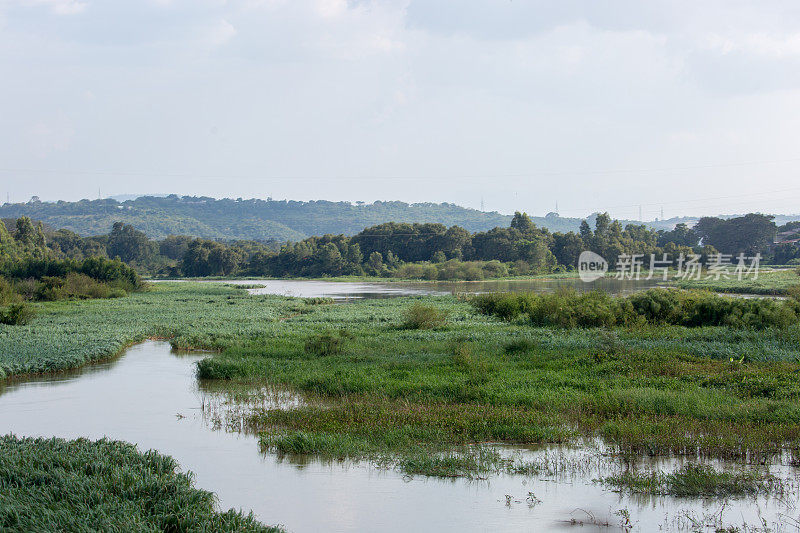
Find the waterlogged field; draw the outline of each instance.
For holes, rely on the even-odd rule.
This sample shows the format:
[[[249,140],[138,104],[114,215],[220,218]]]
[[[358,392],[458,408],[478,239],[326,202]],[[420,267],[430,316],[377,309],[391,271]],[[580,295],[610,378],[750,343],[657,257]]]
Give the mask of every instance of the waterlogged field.
[[[537,476],[538,465],[522,460],[509,460],[494,444],[568,444],[599,442],[608,461],[645,456],[682,457],[690,461],[682,471],[616,473],[601,481],[618,490],[647,494],[704,497],[768,495],[797,501],[797,488],[771,478],[770,472],[731,472],[705,466],[708,460],[724,460],[744,467],[755,463],[795,469],[800,460],[800,326],[791,323],[763,329],[637,325],[608,328],[536,327],[524,319],[504,321],[477,313],[468,301],[448,296],[426,296],[366,301],[338,306],[326,298],[306,299],[251,295],[242,289],[204,283],[164,283],[126,299],[45,304],[31,325],[0,328],[0,364],[7,374],[63,369],[112,355],[128,344],[149,337],[168,338],[175,348],[215,350],[196,367],[199,378],[233,386],[232,403],[244,406],[233,418],[236,427],[258,435],[263,450],[285,456],[362,460],[407,474],[442,477]],[[299,396],[291,408],[252,401],[265,386],[285,388]]]

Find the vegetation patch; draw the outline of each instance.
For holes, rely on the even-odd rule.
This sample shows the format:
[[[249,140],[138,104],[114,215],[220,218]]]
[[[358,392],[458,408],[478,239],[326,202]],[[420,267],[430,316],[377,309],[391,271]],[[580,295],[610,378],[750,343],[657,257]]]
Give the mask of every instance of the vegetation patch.
[[[627,472],[614,476],[609,476],[598,480],[603,484],[618,490],[641,494],[656,495],[668,495],[680,497],[721,497],[744,496],[759,494],[782,494],[784,490],[782,481],[770,474],[753,471],[743,471],[734,473],[717,470],[708,465],[687,463],[675,472],[669,473],[657,472],[645,473]]]
[[[152,451],[140,453],[134,445],[117,441],[80,439],[76,440],[20,438],[8,434],[0,438],[0,521],[0,529],[9,532],[50,531],[192,531],[280,532],[279,528],[262,525],[252,516],[233,510],[221,512],[216,509],[216,499],[213,493],[195,488],[191,473],[181,473],[175,460]]]
[[[447,317],[447,313],[435,307],[418,303],[413,303],[405,312],[405,319],[401,327],[407,329],[432,329],[440,327],[445,323]]]
[[[344,337],[339,333],[334,333],[329,331],[325,331],[311,336],[306,342],[304,348],[307,353],[319,356],[327,356],[339,354],[343,351]]]
[[[11,304],[6,311],[0,310],[0,324],[11,325],[26,325],[30,323],[36,315],[36,311],[34,307],[26,303],[18,303],[14,304]]]
[[[582,293],[567,289],[551,294],[523,293],[497,293],[478,295],[471,299],[473,307],[479,312],[506,320],[524,319],[534,326],[553,326],[566,328],[609,327],[621,326],[634,327],[645,325],[676,325],[688,327],[721,326],[762,329],[770,327],[785,328],[800,322],[800,302],[793,300],[778,301],[754,298],[750,299],[722,297],[706,291],[681,291],[665,289],[652,289],[627,296],[612,296],[602,291]]]

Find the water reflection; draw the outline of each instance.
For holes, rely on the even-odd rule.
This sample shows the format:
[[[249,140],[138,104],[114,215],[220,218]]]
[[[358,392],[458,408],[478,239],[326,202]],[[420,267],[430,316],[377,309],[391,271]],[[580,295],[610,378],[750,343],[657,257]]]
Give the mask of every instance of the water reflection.
[[[457,293],[466,293],[470,294],[501,291],[514,292],[552,292],[561,287],[571,288],[581,292],[600,290],[613,294],[627,294],[664,284],[656,280],[619,280],[611,278],[603,278],[590,283],[583,282],[579,279],[564,279],[504,280],[465,282],[449,282],[443,281],[423,282],[344,282],[301,280],[230,280],[218,282],[242,285],[259,285],[260,287],[247,289],[252,294],[266,294],[296,297],[326,297],[338,300],[373,299],[421,295],[443,295]]]
[[[22,435],[121,439],[174,456],[185,469],[195,472],[198,485],[218,493],[222,507],[252,509],[264,522],[285,524],[290,531],[543,531],[583,524],[581,531],[607,531],[605,524],[620,528],[619,509],[629,509],[634,531],[673,530],[693,531],[699,525],[721,515],[727,524],[760,524],[760,515],[774,531],[797,531],[796,486],[791,501],[766,498],[734,500],[725,504],[719,500],[691,501],[665,497],[639,499],[609,491],[591,481],[599,472],[612,470],[617,463],[591,446],[576,450],[503,448],[504,453],[518,453],[543,465],[541,473],[530,476],[496,475],[485,481],[449,480],[404,476],[398,472],[361,463],[331,463],[306,458],[283,458],[260,453],[257,438],[213,423],[207,413],[215,401],[221,408],[243,391],[226,391],[217,384],[197,382],[194,363],[205,355],[171,353],[168,343],[150,341],[132,348],[115,361],[89,366],[78,372],[9,383],[0,394],[0,432]],[[281,391],[265,389],[257,402],[290,408],[303,400]],[[677,461],[662,460],[653,464],[673,467]],[[774,475],[797,475],[779,468]]]

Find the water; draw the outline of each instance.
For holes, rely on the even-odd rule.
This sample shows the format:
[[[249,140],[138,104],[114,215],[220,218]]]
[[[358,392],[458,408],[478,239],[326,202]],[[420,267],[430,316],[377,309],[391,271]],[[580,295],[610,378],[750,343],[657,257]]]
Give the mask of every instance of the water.
[[[581,292],[599,289],[614,294],[625,294],[662,285],[659,280],[618,280],[611,278],[603,278],[590,283],[586,283],[576,278],[561,279],[504,280],[469,282],[460,281],[446,282],[442,281],[428,282],[344,282],[304,280],[279,280],[271,279],[214,281],[225,283],[243,285],[260,285],[264,287],[248,289],[251,294],[269,294],[296,297],[325,297],[341,300],[369,299],[421,295],[442,295],[456,293],[479,293],[500,291],[521,292],[552,292],[561,287],[573,288]]]
[[[734,500],[723,507],[722,501],[682,500],[668,497],[632,498],[608,491],[590,480],[614,468],[612,462],[590,450],[567,451],[563,457],[578,469],[575,476],[496,476],[484,481],[444,480],[421,477],[408,478],[395,471],[379,469],[363,463],[325,463],[313,460],[286,460],[260,452],[256,436],[216,429],[215,416],[209,416],[209,405],[220,402],[219,383],[208,385],[196,381],[194,363],[205,355],[172,353],[168,343],[149,341],[133,347],[115,361],[87,366],[83,370],[0,385],[0,432],[23,436],[112,438],[137,443],[142,450],[153,448],[177,458],[184,470],[194,471],[198,486],[217,492],[222,508],[252,509],[263,522],[284,525],[293,532],[338,531],[548,531],[583,524],[581,531],[607,531],[606,522],[619,529],[618,510],[628,508],[636,531],[676,530],[693,531],[692,522],[721,513],[725,523],[758,525],[760,512],[773,531],[798,531],[800,512],[796,507],[797,484],[785,502],[770,498]],[[297,399],[285,394],[276,396],[277,403],[291,409]],[[531,459],[561,452],[553,450],[523,451]],[[772,473],[796,475],[788,467]],[[671,468],[677,466],[673,460],[656,463]],[[531,491],[540,503],[526,498]],[[505,453],[520,451],[506,446]]]

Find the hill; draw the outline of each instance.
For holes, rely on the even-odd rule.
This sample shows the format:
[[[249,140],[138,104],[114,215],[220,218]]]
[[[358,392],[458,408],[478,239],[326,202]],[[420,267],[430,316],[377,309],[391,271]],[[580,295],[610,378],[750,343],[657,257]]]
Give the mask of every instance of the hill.
[[[483,231],[499,226],[508,226],[512,217],[495,212],[488,213],[451,204],[387,202],[378,201],[371,204],[322,201],[283,201],[252,199],[247,200],[169,195],[165,197],[145,196],[119,201],[112,199],[47,202],[32,202],[0,205],[0,217],[11,218],[26,216],[57,228],[66,228],[82,235],[99,235],[108,233],[115,221],[125,222],[146,233],[150,238],[159,239],[171,234],[189,235],[214,239],[298,240],[312,235],[335,234],[352,235],[367,227],[386,222],[437,222],[449,225],[459,225],[471,231]],[[580,221],[576,219],[559,219],[534,219],[541,225],[563,230],[576,229]]]
[[[56,228],[65,228],[85,236],[108,234],[115,221],[121,221],[131,225],[153,239],[161,239],[169,235],[187,235],[219,240],[235,240],[246,239],[268,241],[299,240],[313,235],[336,234],[354,235],[365,228],[386,222],[437,223],[460,226],[472,232],[485,231],[497,227],[507,227],[513,217],[496,212],[484,212],[448,203],[420,203],[412,204],[396,201],[377,201],[372,204],[323,201],[301,201],[246,199],[217,199],[206,197],[173,195],[143,196],[127,195],[109,199],[49,202],[31,201],[26,203],[4,204],[0,207],[0,218],[14,218],[25,216]],[[582,218],[564,218],[552,212],[543,217],[530,217],[533,223],[554,232],[578,231]],[[671,229],[678,222],[696,222],[696,218],[685,217],[645,223],[655,229]],[[595,214],[585,217],[590,226],[594,225]],[[622,219],[622,225],[639,222]],[[780,220],[800,218],[779,216]]]

